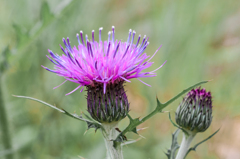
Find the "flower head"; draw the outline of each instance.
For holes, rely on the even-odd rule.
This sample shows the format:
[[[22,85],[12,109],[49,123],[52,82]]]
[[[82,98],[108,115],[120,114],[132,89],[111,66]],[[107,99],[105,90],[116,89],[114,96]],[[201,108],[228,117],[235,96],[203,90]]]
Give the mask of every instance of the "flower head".
[[[99,29],[99,42],[97,42],[94,35],[94,31],[92,31],[92,40],[88,39],[87,34],[84,41],[84,39],[82,31],[80,31],[80,37],[77,33],[78,46],[71,47],[70,42],[68,37],[66,41],[63,37],[63,42],[66,48],[64,48],[60,45],[61,48],[64,54],[61,55],[55,54],[49,49],[50,57],[47,55],[50,61],[55,64],[55,68],[56,69],[52,70],[43,66],[45,69],[65,78],[66,80],[80,84],[76,89],[69,93],[67,95],[75,91],[81,87],[87,86],[91,86],[93,87],[97,85],[102,84],[104,93],[106,92],[107,85],[111,83],[118,83],[122,81],[130,82],[129,79],[136,78],[142,82],[139,78],[150,77],[156,76],[155,71],[162,67],[164,64],[157,69],[153,71],[149,72],[143,72],[143,70],[151,66],[154,63],[150,61],[152,58],[160,48],[159,48],[151,58],[144,52],[146,48],[149,44],[148,39],[145,35],[141,43],[140,41],[141,37],[140,34],[135,45],[134,43],[135,31],[130,30],[128,38],[126,42],[115,40],[115,30],[112,26],[112,32],[108,32],[108,41],[101,41],[101,34],[102,28]]]
[[[50,50],[48,50],[50,54],[49,60],[54,64],[54,70],[52,70],[43,66],[45,69],[65,78],[64,82],[69,81],[80,84],[79,86],[66,95],[70,94],[78,89],[82,87],[81,92],[86,85],[88,93],[87,97],[88,107],[88,111],[94,119],[100,122],[108,122],[117,121],[125,117],[129,109],[129,104],[123,86],[123,82],[130,82],[130,79],[136,78],[143,83],[150,86],[139,79],[140,78],[157,76],[155,72],[165,64],[165,63],[155,70],[150,72],[142,72],[153,64],[153,62],[149,62],[160,48],[156,51],[152,57],[148,56],[144,51],[149,44],[148,39],[145,35],[140,42],[141,36],[139,35],[135,44],[134,40],[136,32],[130,29],[128,38],[126,42],[122,42],[121,40],[115,40],[115,28],[112,26],[112,32],[108,32],[108,40],[102,42],[101,36],[102,28],[99,29],[99,42],[97,42],[94,35],[94,31],[92,31],[92,39],[90,40],[86,34],[85,40],[82,31],[80,31],[80,35],[77,33],[78,46],[71,47],[69,39],[68,37],[66,41],[63,37],[63,42],[66,48],[60,46],[64,54],[61,55],[55,54]]]
[[[210,126],[212,119],[212,97],[210,92],[205,92],[207,91],[203,88],[202,90],[199,86],[199,88],[193,89],[185,96],[181,104],[178,106],[175,117],[177,124],[182,127],[186,130],[188,130],[192,132],[203,132]]]

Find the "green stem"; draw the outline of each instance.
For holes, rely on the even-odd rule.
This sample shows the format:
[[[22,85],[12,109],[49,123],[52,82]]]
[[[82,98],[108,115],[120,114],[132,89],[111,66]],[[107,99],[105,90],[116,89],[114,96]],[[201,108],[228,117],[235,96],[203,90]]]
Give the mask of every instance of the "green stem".
[[[189,133],[189,135],[187,135],[184,133],[183,132],[183,137],[180,148],[177,154],[176,159],[184,159],[189,149],[191,143],[196,134],[195,133],[193,134],[194,133]]]
[[[174,101],[195,87],[199,86],[200,85],[209,82],[208,81],[204,81],[200,82],[194,85],[189,87],[186,89],[185,89],[177,95],[165,103],[162,104],[157,98],[157,106],[154,111],[153,111],[149,114],[143,118],[139,120],[137,119],[132,119],[128,113],[128,117],[130,121],[129,125],[118,135],[115,141],[117,142],[118,141],[119,143],[119,139],[122,135],[123,136],[128,132],[132,131],[137,128],[136,127],[144,122],[156,114],[160,112],[162,112],[162,110]]]
[[[118,123],[117,122],[115,123],[102,123],[102,127],[103,125],[104,130],[102,130],[103,138],[104,136],[105,143],[107,150],[107,159],[123,159],[122,149],[121,144],[114,145],[114,144],[113,140],[116,139],[117,135],[119,134],[117,130],[114,129],[117,128]]]
[[[144,122],[156,114],[159,113],[159,109],[157,107],[155,110],[140,120],[139,121],[139,122],[132,124],[128,125],[128,127],[123,130],[121,134],[118,135],[125,135],[128,131],[134,129],[132,128],[136,128],[136,127]],[[131,118],[129,114],[128,116],[130,119],[131,120],[134,120],[132,119]]]
[[[2,90],[2,81],[1,79],[3,78],[0,78],[0,127],[2,131],[2,140],[5,150],[6,150],[10,153],[7,153],[6,158],[7,159],[13,159],[13,155],[11,151],[12,149],[12,145],[11,140],[10,133],[8,125],[7,115],[6,110],[4,104]]]

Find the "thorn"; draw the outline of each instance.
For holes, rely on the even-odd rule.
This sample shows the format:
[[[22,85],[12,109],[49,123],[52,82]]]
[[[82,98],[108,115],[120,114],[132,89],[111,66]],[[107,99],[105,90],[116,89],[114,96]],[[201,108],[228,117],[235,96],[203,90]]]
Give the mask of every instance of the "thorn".
[[[128,148],[128,145],[126,144],[124,143],[126,142],[123,142],[126,147]]]
[[[81,156],[77,156],[82,159],[87,159]]]
[[[81,116],[83,114],[83,110],[82,112],[81,108],[79,108]]]
[[[74,111],[74,114],[76,114],[76,111]]]
[[[207,81],[210,82],[214,80],[212,79],[210,80]]]
[[[126,145],[127,146],[129,144],[135,143],[143,138],[140,138],[142,137],[139,138],[135,140],[133,139],[128,139],[130,140],[126,143],[127,142],[123,142],[124,147]]]
[[[95,135],[96,133],[98,129],[99,128],[95,127]]]
[[[136,142],[142,139],[143,138],[139,138],[135,140]]]
[[[161,113],[169,113],[171,111],[161,111]]]
[[[88,129],[84,132],[83,136],[84,135],[87,133]]]
[[[150,127],[145,127],[143,128],[137,129],[137,132],[143,130],[147,129],[148,128]]]
[[[89,131],[89,134],[94,132],[95,131],[91,131],[90,133]],[[85,136],[85,133],[89,130],[88,128],[84,134]]]
[[[136,142],[142,139],[141,137],[135,140],[133,139],[129,139],[131,142],[131,140]]]
[[[140,137],[146,139],[145,137],[139,134],[138,134]]]

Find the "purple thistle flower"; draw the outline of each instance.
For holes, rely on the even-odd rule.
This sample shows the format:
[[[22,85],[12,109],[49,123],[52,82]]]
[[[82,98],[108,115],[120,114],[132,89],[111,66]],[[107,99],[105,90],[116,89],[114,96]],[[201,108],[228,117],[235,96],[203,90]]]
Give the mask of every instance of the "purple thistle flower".
[[[176,113],[175,118],[178,125],[188,130],[195,132],[203,132],[210,126],[212,119],[212,97],[210,92],[205,92],[207,91],[203,88],[202,90],[199,86],[199,88],[193,89],[185,96],[182,102],[178,107]]]
[[[72,93],[81,87],[82,87],[81,92],[84,86],[91,86],[93,87],[99,84],[103,84],[103,90],[105,95],[107,85],[123,81],[130,82],[130,79],[136,78],[145,84],[149,86],[138,78],[153,77],[157,75],[154,73],[164,65],[166,61],[158,68],[156,70],[149,72],[144,72],[142,71],[149,67],[154,63],[150,61],[156,53],[160,48],[157,49],[157,50],[151,58],[145,53],[143,53],[149,44],[148,39],[144,36],[142,43],[140,43],[140,34],[136,44],[134,44],[135,31],[130,30],[127,42],[115,40],[115,30],[112,26],[112,32],[108,32],[108,41],[101,41],[101,34],[102,28],[99,29],[99,42],[95,41],[94,35],[94,31],[92,31],[92,41],[86,37],[85,41],[81,30],[80,33],[80,37],[77,33],[78,46],[71,47],[70,42],[68,37],[66,41],[63,37],[63,42],[66,48],[64,48],[60,45],[61,49],[65,53],[60,56],[57,54],[55,54],[49,49],[50,57],[47,55],[50,61],[55,64],[54,70],[42,66],[47,70],[65,78],[67,80],[79,84],[79,86],[67,95]],[[112,39],[110,38],[112,33]]]
[[[78,46],[71,47],[69,38],[65,39],[63,37],[63,42],[66,48],[60,46],[64,54],[60,56],[49,50],[50,56],[47,56],[50,61],[54,64],[54,71],[46,67],[42,66],[47,70],[65,78],[66,80],[61,85],[67,81],[69,81],[80,84],[79,86],[67,94],[68,95],[82,87],[81,92],[86,85],[88,93],[87,99],[88,103],[88,111],[94,119],[100,122],[107,122],[118,121],[125,117],[129,110],[129,105],[126,94],[123,87],[123,82],[130,82],[130,79],[136,78],[143,83],[149,86],[138,78],[152,77],[157,76],[155,72],[163,66],[166,61],[158,68],[150,72],[142,72],[147,68],[151,66],[154,63],[150,61],[161,47],[161,45],[151,57],[144,52],[149,43],[145,35],[141,43],[140,41],[141,37],[140,34],[135,45],[134,40],[136,32],[130,29],[128,38],[126,42],[115,40],[115,28],[112,26],[112,32],[108,32],[108,41],[102,41],[101,36],[102,28],[99,29],[99,43],[94,36],[94,31],[92,31],[92,40],[88,39],[87,34],[84,41],[83,32],[81,31],[77,34]]]

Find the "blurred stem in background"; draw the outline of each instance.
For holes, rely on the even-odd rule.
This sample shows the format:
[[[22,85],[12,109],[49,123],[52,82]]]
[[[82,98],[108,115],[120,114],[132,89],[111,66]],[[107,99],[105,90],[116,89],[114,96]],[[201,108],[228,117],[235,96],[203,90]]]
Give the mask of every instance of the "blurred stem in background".
[[[7,151],[6,159],[13,159],[12,147],[10,131],[9,131],[7,115],[6,110],[4,105],[2,89],[2,78],[3,78],[1,75],[0,80],[0,126],[2,133],[2,142],[6,151]]]

